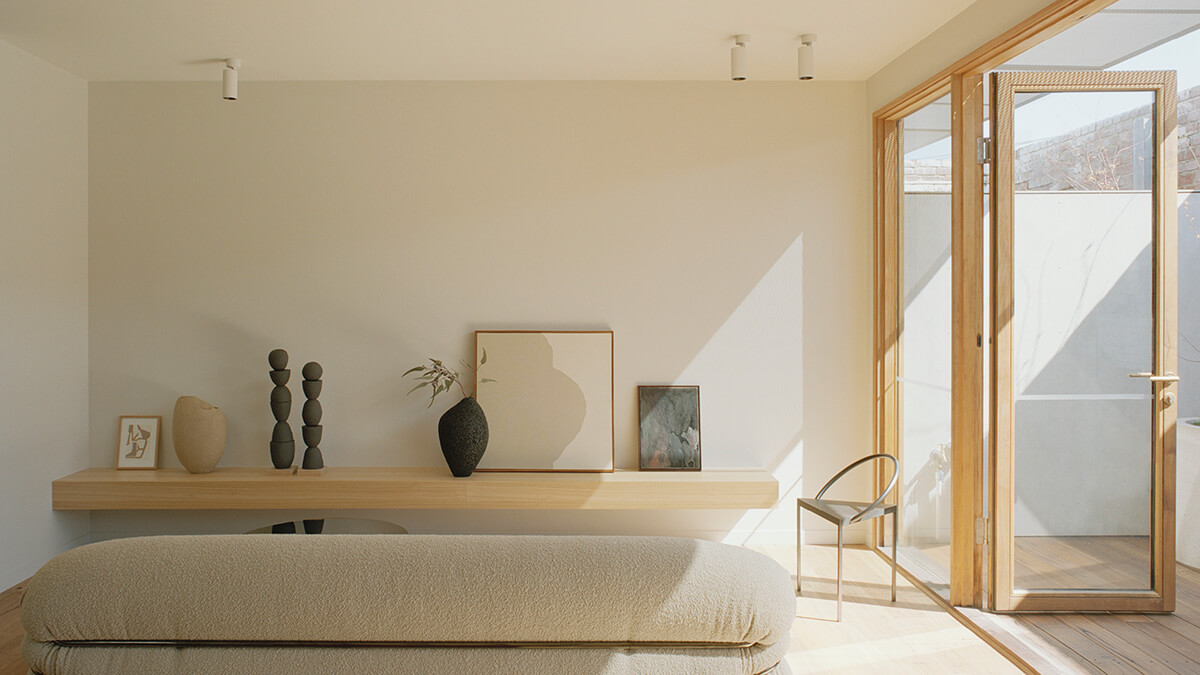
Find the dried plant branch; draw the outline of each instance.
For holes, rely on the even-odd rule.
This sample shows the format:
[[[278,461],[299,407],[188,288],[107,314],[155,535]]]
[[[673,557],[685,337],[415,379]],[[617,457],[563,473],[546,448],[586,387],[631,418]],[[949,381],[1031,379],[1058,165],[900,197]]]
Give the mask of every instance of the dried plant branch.
[[[413,375],[420,382],[407,393],[411,394],[426,387],[432,387],[430,391],[430,401],[427,407],[431,407],[438,396],[456,386],[460,389],[464,398],[474,398],[475,392],[468,394],[463,382],[463,378],[459,371],[451,369],[438,359],[429,358],[430,366],[423,365],[412,368],[405,372],[402,377]],[[480,366],[486,363],[487,359],[486,349],[482,351]],[[474,372],[475,368],[467,363],[460,361],[467,370]],[[484,378],[480,383],[494,382],[495,380]]]

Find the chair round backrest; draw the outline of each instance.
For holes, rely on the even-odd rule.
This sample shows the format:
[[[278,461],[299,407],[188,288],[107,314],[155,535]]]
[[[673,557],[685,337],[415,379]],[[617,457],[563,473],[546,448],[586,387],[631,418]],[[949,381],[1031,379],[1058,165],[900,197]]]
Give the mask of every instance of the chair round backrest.
[[[896,486],[898,479],[898,460],[892,455],[885,453],[877,453],[860,458],[844,468],[826,483],[817,494],[816,499],[820,499],[827,490],[842,477],[857,467],[865,463],[883,459],[889,460],[893,466],[893,470],[891,480],[885,488],[873,502],[861,511],[850,522],[854,523],[859,521],[864,515],[880,505]]]

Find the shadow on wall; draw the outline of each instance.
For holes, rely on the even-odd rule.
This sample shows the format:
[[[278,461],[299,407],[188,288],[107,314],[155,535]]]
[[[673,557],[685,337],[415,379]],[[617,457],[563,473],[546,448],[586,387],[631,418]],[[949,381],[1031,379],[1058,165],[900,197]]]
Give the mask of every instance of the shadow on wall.
[[[1147,250],[1084,320],[1028,387],[1024,396],[1019,391],[1015,407],[1016,535],[1147,535],[1151,476],[1148,449],[1150,440],[1150,400],[1137,392],[1115,392],[1110,384],[1127,378],[1126,368],[1104,351],[1132,347],[1148,351],[1148,340],[1124,340],[1114,326],[1127,312],[1130,299],[1144,300],[1150,279]],[[1110,363],[1108,383],[1091,382],[1101,363]],[[1150,391],[1145,380],[1131,380],[1133,387]],[[1127,396],[1131,398],[1088,400],[1087,396]]]
[[[678,384],[700,383],[702,464],[704,468],[761,466],[771,471],[781,486],[776,509],[746,511],[726,537],[728,543],[746,543],[758,530],[794,530],[794,514],[786,506],[803,491],[805,467],[804,438],[805,409],[804,332],[804,235],[797,237],[676,378]],[[703,450],[718,447],[727,450],[715,463]],[[751,396],[748,392],[771,391],[771,396]],[[721,415],[704,415],[704,410],[720,410]]]
[[[1088,284],[1109,286],[1097,302],[1077,293],[1072,304],[1028,321],[1025,339],[1031,346],[1028,352],[1054,350],[1047,360],[1031,354],[1018,378],[1027,384],[1018,387],[1016,410],[1017,534],[1022,535],[1146,535],[1149,520],[1150,466],[1144,451],[1150,439],[1150,389],[1145,380],[1128,379],[1128,373],[1149,370],[1151,333],[1149,300],[1153,282],[1151,249],[1145,246],[1123,254],[1127,267],[1102,270]],[[1179,373],[1181,377],[1177,414],[1182,418],[1200,414],[1200,299],[1195,292],[1200,286],[1200,193],[1180,194],[1178,263]],[[1063,261],[1048,258],[1040,262],[1039,283],[1050,283],[1063,272]],[[1093,257],[1106,243],[1098,242],[1085,253]],[[1066,326],[1059,315],[1075,312]]]
[[[494,441],[490,444],[493,458],[498,447],[507,459],[506,467],[553,467],[576,438],[583,427],[587,409],[587,401],[579,384],[555,365],[555,350],[545,335],[514,336],[492,336],[492,341],[503,343],[504,349],[492,349],[491,360],[484,366],[488,377],[495,380],[481,405],[485,405],[489,429]],[[522,443],[498,445],[510,437],[524,439]],[[485,468],[489,457],[485,454],[481,468]],[[548,410],[556,411],[553,415],[540,414]]]
[[[1023,298],[1026,312],[1018,341],[1018,366],[1017,441],[1018,534],[1145,534],[1148,513],[1149,467],[1143,456],[1128,451],[1148,443],[1148,400],[1133,398],[1150,393],[1144,381],[1127,379],[1127,373],[1149,369],[1151,262],[1149,247],[1131,241],[1148,238],[1142,211],[1105,203],[1082,226],[1089,232],[1104,223],[1105,233],[1086,242],[1078,232],[1063,242],[1043,241],[1029,249],[1027,236],[1018,271],[1031,294]],[[905,440],[924,449],[937,447],[926,431],[949,434],[949,396],[919,384],[948,382],[949,345],[932,342],[941,317],[922,311],[932,289],[934,311],[949,307],[948,291],[931,285],[940,272],[948,273],[948,248],[929,233],[949,232],[948,224],[928,226],[930,219],[948,212],[949,195],[906,195],[906,207],[913,217],[906,220],[905,315],[905,378],[922,382],[905,382]],[[1178,291],[1180,401],[1179,417],[1200,417],[1200,292],[1200,193],[1186,192],[1179,199]],[[922,481],[941,465],[931,459],[910,476],[906,498],[905,529],[910,535],[930,522],[920,516],[928,496],[941,496],[940,483]],[[1129,193],[1082,196],[1068,192],[1021,194],[1020,200],[1055,200],[1072,212],[1089,209],[1074,200],[1127,200]],[[913,349],[913,331],[918,331],[921,349]],[[938,357],[944,353],[947,366],[942,373]],[[1126,396],[1101,401],[1087,396]],[[1036,293],[1038,287],[1054,289],[1048,293]],[[944,430],[936,423],[945,414]],[[913,224],[927,226],[914,232]]]
[[[820,275],[819,266],[805,256],[805,235],[797,237],[675,379],[678,384],[701,384],[701,409],[722,411],[702,418],[702,448],[721,448],[726,452],[712,460],[708,454],[701,459],[705,468],[765,466],[781,484],[777,508],[746,511],[724,539],[732,543],[746,543],[759,534],[771,540],[795,536],[794,498],[811,494],[829,477],[855,457],[870,453],[866,443],[858,441],[860,434],[836,427],[847,397],[841,392],[824,391],[815,383],[832,381],[821,377],[822,369],[839,366],[821,352],[829,326],[805,322],[806,296],[826,292],[819,283],[806,283],[806,276]],[[851,489],[865,491],[867,477]],[[818,451],[806,454],[806,441]],[[807,473],[817,477],[805,482]]]

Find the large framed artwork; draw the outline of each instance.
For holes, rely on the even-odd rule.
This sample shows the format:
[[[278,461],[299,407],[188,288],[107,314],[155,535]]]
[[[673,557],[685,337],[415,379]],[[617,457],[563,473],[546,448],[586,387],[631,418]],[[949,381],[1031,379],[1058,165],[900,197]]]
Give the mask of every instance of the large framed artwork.
[[[613,331],[476,331],[476,397],[488,420],[489,443],[477,471],[547,471],[612,472],[614,466],[613,392]]]
[[[667,470],[700,471],[701,465],[699,386],[674,385],[670,386],[638,386],[640,470]]]

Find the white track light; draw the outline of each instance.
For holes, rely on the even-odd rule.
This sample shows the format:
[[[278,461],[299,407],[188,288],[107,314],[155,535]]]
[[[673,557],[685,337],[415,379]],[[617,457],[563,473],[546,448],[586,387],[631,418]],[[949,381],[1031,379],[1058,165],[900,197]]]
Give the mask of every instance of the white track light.
[[[226,100],[238,100],[238,70],[241,66],[241,59],[235,58],[226,59],[226,66],[223,72],[222,84],[223,86],[223,98]]]
[[[739,34],[734,37],[735,45],[731,51],[731,79],[735,81],[743,81],[747,79],[747,61],[746,46],[750,41],[750,35],[746,34]]]
[[[798,76],[799,80],[810,80],[814,79],[814,50],[813,45],[816,41],[816,35],[812,34],[805,34],[800,36],[801,45],[798,49]]]

